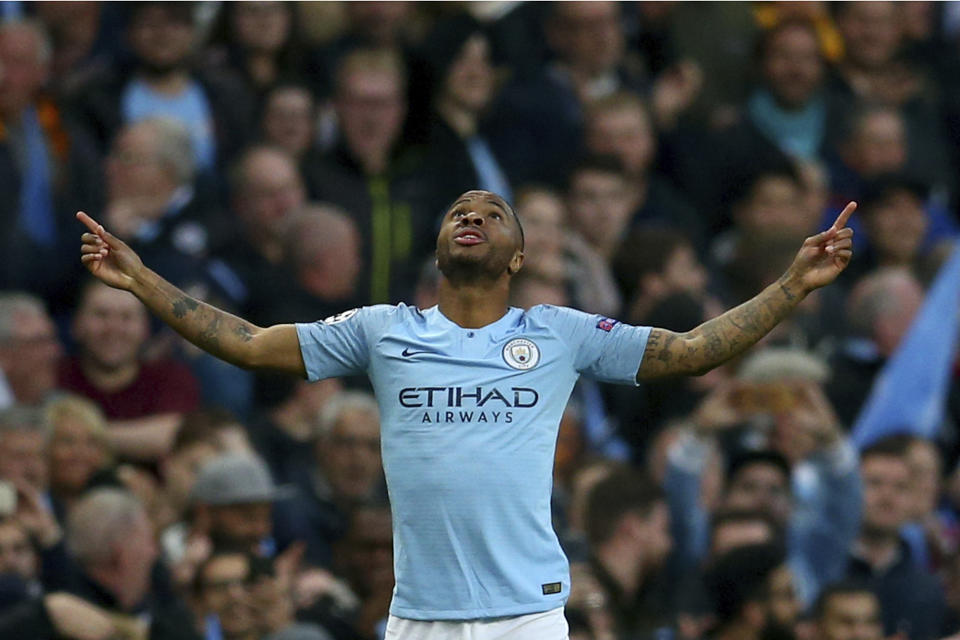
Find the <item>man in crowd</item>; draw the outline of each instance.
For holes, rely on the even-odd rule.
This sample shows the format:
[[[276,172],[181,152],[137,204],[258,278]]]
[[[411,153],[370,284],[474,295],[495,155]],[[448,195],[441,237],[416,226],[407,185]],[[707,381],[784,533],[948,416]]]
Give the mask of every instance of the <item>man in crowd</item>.
[[[185,365],[169,360],[145,362],[142,352],[149,336],[149,320],[145,311],[134,297],[107,287],[96,281],[90,281],[82,288],[78,307],[73,320],[73,335],[78,345],[78,355],[64,362],[60,374],[60,383],[63,388],[87,397],[96,402],[111,422],[109,429],[110,441],[114,451],[125,458],[150,461],[158,459],[169,450],[184,413],[199,407],[199,392],[196,380]]]
[[[52,320],[46,310],[44,303],[37,297],[22,292],[0,292],[0,409],[15,404],[37,406],[47,399],[57,386],[57,366],[62,352],[62,348]]]
[[[862,583],[845,581],[828,585],[819,597],[814,609],[816,636],[819,640],[880,640],[884,637],[881,619],[881,606],[876,594]]]

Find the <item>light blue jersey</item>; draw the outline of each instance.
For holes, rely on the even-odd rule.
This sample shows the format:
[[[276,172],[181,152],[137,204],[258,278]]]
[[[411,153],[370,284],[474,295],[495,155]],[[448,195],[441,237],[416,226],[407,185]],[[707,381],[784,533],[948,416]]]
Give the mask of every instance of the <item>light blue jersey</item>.
[[[603,381],[633,384],[651,329],[624,325],[609,319],[561,307],[537,306],[526,312],[513,307],[499,320],[480,329],[464,329],[449,320],[435,307],[423,311],[400,304],[375,306],[349,311],[320,322],[296,325],[309,380],[367,372],[380,406],[383,463],[392,506],[396,583],[390,612],[397,617],[424,620],[456,620],[512,616],[549,610],[565,604],[570,588],[568,564],[552,527],[550,506],[554,453],[560,419],[579,374]]]

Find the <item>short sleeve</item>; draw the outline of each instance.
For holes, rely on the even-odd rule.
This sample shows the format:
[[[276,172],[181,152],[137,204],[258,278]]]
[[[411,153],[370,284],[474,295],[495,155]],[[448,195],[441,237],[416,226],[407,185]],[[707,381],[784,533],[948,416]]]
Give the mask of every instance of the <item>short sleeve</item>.
[[[386,304],[349,310],[312,323],[296,323],[296,329],[308,379],[314,381],[326,378],[361,374],[367,370],[370,359],[370,346],[373,342],[373,336],[378,334],[387,321],[390,314],[395,308]]]
[[[611,318],[567,308],[544,306],[538,308],[544,315],[544,321],[563,337],[574,353],[574,366],[580,374],[602,382],[635,385],[637,372],[645,350],[651,327],[628,325]]]

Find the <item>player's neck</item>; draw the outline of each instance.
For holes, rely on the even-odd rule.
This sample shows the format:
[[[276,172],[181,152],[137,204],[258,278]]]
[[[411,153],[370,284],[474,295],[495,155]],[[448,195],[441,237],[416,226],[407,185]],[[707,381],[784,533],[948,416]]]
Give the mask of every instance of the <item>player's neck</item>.
[[[509,281],[505,279],[496,281],[492,285],[488,282],[469,284],[452,283],[445,277],[441,276],[438,291],[438,306],[441,313],[448,319],[463,328],[480,328],[495,322],[504,316],[508,309]]]

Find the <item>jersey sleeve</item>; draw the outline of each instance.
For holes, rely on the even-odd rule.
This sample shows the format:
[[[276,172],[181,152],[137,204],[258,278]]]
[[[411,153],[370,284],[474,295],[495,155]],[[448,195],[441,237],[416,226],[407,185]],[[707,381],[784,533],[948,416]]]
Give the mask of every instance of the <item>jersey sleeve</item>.
[[[394,308],[386,304],[349,310],[312,323],[296,323],[296,329],[308,379],[314,381],[326,378],[360,374],[366,372],[370,359],[370,346],[386,324]]]
[[[573,351],[575,369],[584,376],[603,382],[636,385],[636,377],[647,343],[651,328],[643,326],[634,326],[622,323],[617,320],[568,308],[544,306],[545,321],[560,334]]]

